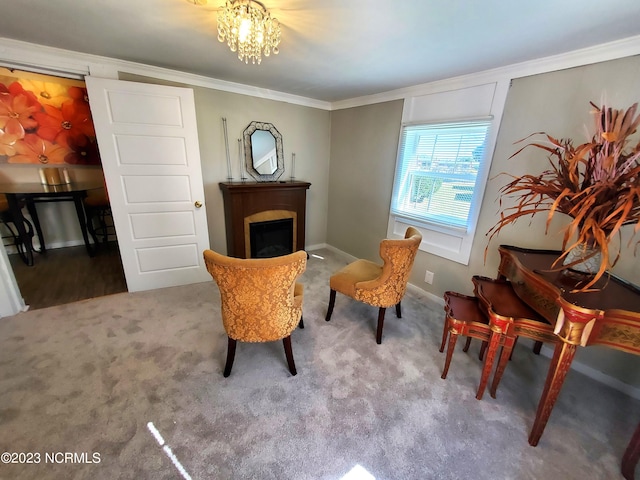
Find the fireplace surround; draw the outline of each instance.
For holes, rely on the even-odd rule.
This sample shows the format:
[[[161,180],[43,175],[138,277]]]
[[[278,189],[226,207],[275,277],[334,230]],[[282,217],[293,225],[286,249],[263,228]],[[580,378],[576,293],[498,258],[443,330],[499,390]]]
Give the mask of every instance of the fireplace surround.
[[[239,258],[247,258],[285,254],[285,250],[290,243],[291,252],[305,249],[305,232],[306,192],[311,184],[307,182],[293,181],[280,182],[221,182],[219,185],[223,195],[227,246],[227,255]],[[255,246],[252,256],[252,224],[254,232],[258,229],[262,229],[262,254],[257,254]],[[291,241],[283,241],[276,232],[276,226],[290,230]],[[263,243],[270,238],[275,239],[272,246]],[[266,230],[272,230],[266,234]]]

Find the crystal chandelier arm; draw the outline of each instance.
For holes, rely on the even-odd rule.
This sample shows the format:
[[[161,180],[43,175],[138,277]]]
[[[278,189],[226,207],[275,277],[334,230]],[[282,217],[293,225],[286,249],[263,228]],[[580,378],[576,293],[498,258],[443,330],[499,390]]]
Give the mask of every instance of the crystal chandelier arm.
[[[222,43],[226,42],[231,50],[238,53],[238,58],[248,64],[250,60],[254,63],[261,64],[263,52],[266,58],[272,53],[276,54],[280,53],[278,48],[281,37],[281,29],[278,20],[271,15],[263,4],[255,0],[228,0],[218,15],[218,40]]]

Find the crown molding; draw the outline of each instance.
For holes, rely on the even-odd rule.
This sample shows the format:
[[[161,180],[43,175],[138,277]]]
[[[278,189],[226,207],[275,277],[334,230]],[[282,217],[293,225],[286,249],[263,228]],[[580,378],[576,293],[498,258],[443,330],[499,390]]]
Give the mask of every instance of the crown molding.
[[[373,95],[359,97],[331,103],[331,110],[336,110],[361,106],[451,90],[500,81],[507,80],[576,67],[640,54],[640,35],[565,53],[488,70],[399,89]]]
[[[243,84],[219,80],[204,76],[138,63],[55,48],[0,37],[0,62],[10,67],[27,69],[38,72],[80,78],[86,75],[93,75],[105,78],[118,78],[118,72],[128,73],[196,86],[288,103],[324,110],[337,110],[397,100],[508,79],[512,79],[591,64],[640,54],[640,35],[617,41],[507,66],[380,93],[334,102],[327,102]]]
[[[0,63],[9,67],[25,69],[41,73],[77,78],[81,78],[87,75],[117,79],[119,72],[132,74],[191,85],[293,104],[325,110],[330,110],[331,103],[253,86],[219,80],[204,76],[138,63],[66,50],[4,38],[0,38]]]

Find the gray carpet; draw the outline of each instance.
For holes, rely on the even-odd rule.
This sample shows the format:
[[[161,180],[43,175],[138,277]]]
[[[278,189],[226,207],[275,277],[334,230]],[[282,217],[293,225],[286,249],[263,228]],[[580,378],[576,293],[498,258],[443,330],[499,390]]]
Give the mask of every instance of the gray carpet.
[[[466,355],[458,346],[447,380],[440,379],[445,354],[438,353],[443,317],[442,307],[410,291],[403,302],[403,319],[388,310],[382,345],[375,345],[376,310],[338,295],[332,321],[325,323],[329,275],[347,262],[325,249],[310,258],[305,276],[304,330],[298,329],[291,336],[298,375],[293,378],[288,372],[282,342],[263,344],[239,344],[231,377],[222,377],[227,341],[220,321],[218,292],[214,282],[139,293],[123,293],[25,313],[0,320],[0,452],[34,452],[40,455],[38,464],[0,464],[1,479],[365,479],[618,479],[620,459],[639,419],[639,402],[572,370],[538,447],[526,443],[550,359],[534,355],[525,343],[517,346],[495,400],[487,394],[481,402],[474,399],[481,368],[476,341]],[[358,465],[371,476],[346,475]],[[152,435],[148,423],[152,422],[162,438]]]

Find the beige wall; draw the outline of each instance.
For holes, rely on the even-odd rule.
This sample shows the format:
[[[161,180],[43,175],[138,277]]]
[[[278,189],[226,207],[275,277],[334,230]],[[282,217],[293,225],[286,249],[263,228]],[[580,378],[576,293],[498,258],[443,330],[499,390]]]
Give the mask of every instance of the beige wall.
[[[326,236],[329,163],[329,111],[199,87],[191,87],[194,91],[205,196],[211,248],[226,254],[226,239],[222,196],[218,184],[227,179],[227,167],[222,118],[226,118],[233,178],[239,181],[239,166],[237,140],[242,138],[242,133],[252,120],[272,123],[282,135],[286,170],[280,180],[289,179],[291,174],[291,153],[296,152],[295,176],[299,180],[312,183],[307,193],[306,245],[311,246],[325,243]],[[129,75],[121,75],[120,80],[139,81],[147,83],[170,84],[158,80]]]
[[[402,101],[396,101],[331,112],[331,163],[329,177],[329,204],[327,238],[328,244],[354,256],[374,260],[378,259],[379,239],[386,237],[389,210],[402,111]]]
[[[561,248],[561,237],[555,233],[564,222],[559,218],[553,222],[549,235],[544,234],[544,215],[529,223],[525,219],[506,229],[490,243],[486,264],[483,257],[487,241],[485,234],[496,221],[498,212],[498,190],[506,181],[499,173],[541,172],[546,166],[546,158],[533,150],[512,160],[507,158],[519,148],[513,143],[536,131],[546,131],[555,137],[572,137],[578,144],[586,140],[586,127],[592,132],[589,100],[599,103],[603,97],[612,107],[625,108],[640,99],[637,80],[640,76],[640,56],[628,58],[514,80],[509,92],[471,254],[468,266],[419,251],[410,282],[440,297],[447,289],[472,294],[471,276],[475,274],[495,276],[499,260],[496,248],[502,243],[535,248]],[[377,260],[377,242],[386,235],[386,230],[401,116],[401,108],[396,102],[332,112],[329,221],[327,233],[328,243],[354,256]],[[587,365],[616,377],[630,385],[640,386],[640,357],[595,347],[578,351],[577,359]],[[640,284],[640,257],[633,256],[633,248],[623,248],[623,254],[615,270],[618,275],[636,284]],[[435,272],[433,286],[423,282],[426,269]],[[632,227],[627,227],[622,243],[626,246]]]

